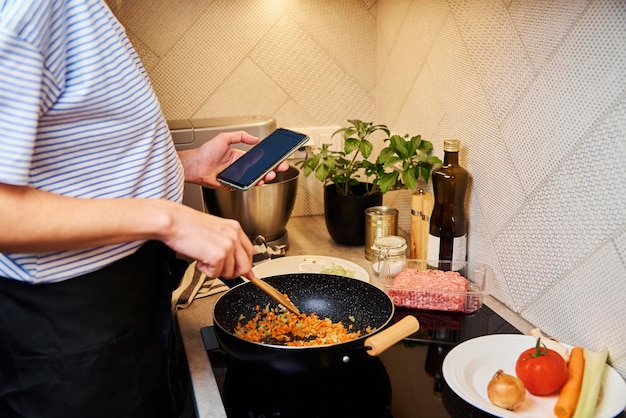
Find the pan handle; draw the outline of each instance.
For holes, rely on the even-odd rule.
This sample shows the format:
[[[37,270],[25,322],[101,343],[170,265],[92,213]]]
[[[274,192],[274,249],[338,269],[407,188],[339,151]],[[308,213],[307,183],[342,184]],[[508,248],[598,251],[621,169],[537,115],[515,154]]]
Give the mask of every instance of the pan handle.
[[[367,352],[371,356],[377,356],[384,352],[385,350],[404,338],[416,332],[419,328],[419,323],[416,317],[412,315],[407,315],[399,321],[391,326],[367,338],[364,342]]]

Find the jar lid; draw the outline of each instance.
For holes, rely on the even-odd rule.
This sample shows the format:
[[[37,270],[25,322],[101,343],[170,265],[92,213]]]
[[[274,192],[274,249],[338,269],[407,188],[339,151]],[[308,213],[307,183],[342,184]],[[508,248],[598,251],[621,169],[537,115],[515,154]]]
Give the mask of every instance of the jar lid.
[[[383,236],[375,239],[374,243],[371,248],[374,252],[378,252],[383,251],[387,252],[391,255],[400,255],[405,253],[407,248],[406,240],[404,238],[397,236]]]
[[[395,208],[388,206],[374,206],[366,209],[365,212],[366,215],[380,216],[389,215],[397,215],[399,214],[399,210]]]

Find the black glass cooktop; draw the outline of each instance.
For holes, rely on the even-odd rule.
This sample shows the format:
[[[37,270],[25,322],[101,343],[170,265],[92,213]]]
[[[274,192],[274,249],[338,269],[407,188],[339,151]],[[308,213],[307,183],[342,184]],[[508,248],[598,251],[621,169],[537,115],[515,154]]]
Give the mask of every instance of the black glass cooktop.
[[[519,333],[519,331],[488,307],[484,305],[473,314],[464,314],[396,309],[393,320],[397,321],[407,314],[415,315],[420,323],[419,331],[389,348],[378,357],[347,372],[313,379],[278,377],[269,376],[250,369],[244,364],[230,360],[226,354],[219,349],[212,327],[204,327],[201,332],[217,381],[225,408],[230,418],[326,418],[333,417],[350,418],[354,417],[409,418],[423,417],[432,418],[442,418],[493,417],[487,413],[470,405],[459,397],[447,386],[442,373],[443,359],[452,348],[463,341],[482,335]]]

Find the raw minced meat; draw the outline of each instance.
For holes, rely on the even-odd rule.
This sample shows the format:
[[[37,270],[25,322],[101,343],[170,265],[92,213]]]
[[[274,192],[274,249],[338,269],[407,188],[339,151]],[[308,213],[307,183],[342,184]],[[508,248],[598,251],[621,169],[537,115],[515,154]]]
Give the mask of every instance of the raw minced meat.
[[[406,268],[396,275],[388,292],[394,304],[398,306],[420,309],[448,311],[464,311],[464,306],[469,283],[467,279],[457,272],[453,271],[444,271],[433,269],[421,270]]]

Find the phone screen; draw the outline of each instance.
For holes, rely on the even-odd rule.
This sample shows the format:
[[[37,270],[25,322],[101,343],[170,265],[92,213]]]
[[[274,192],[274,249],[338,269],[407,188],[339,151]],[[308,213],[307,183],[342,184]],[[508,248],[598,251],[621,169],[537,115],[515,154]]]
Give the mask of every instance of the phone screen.
[[[276,167],[279,163],[304,144],[308,139],[307,135],[283,128],[279,128],[251,148],[243,155],[218,175],[218,181],[241,190],[246,190],[261,179],[271,170]]]

